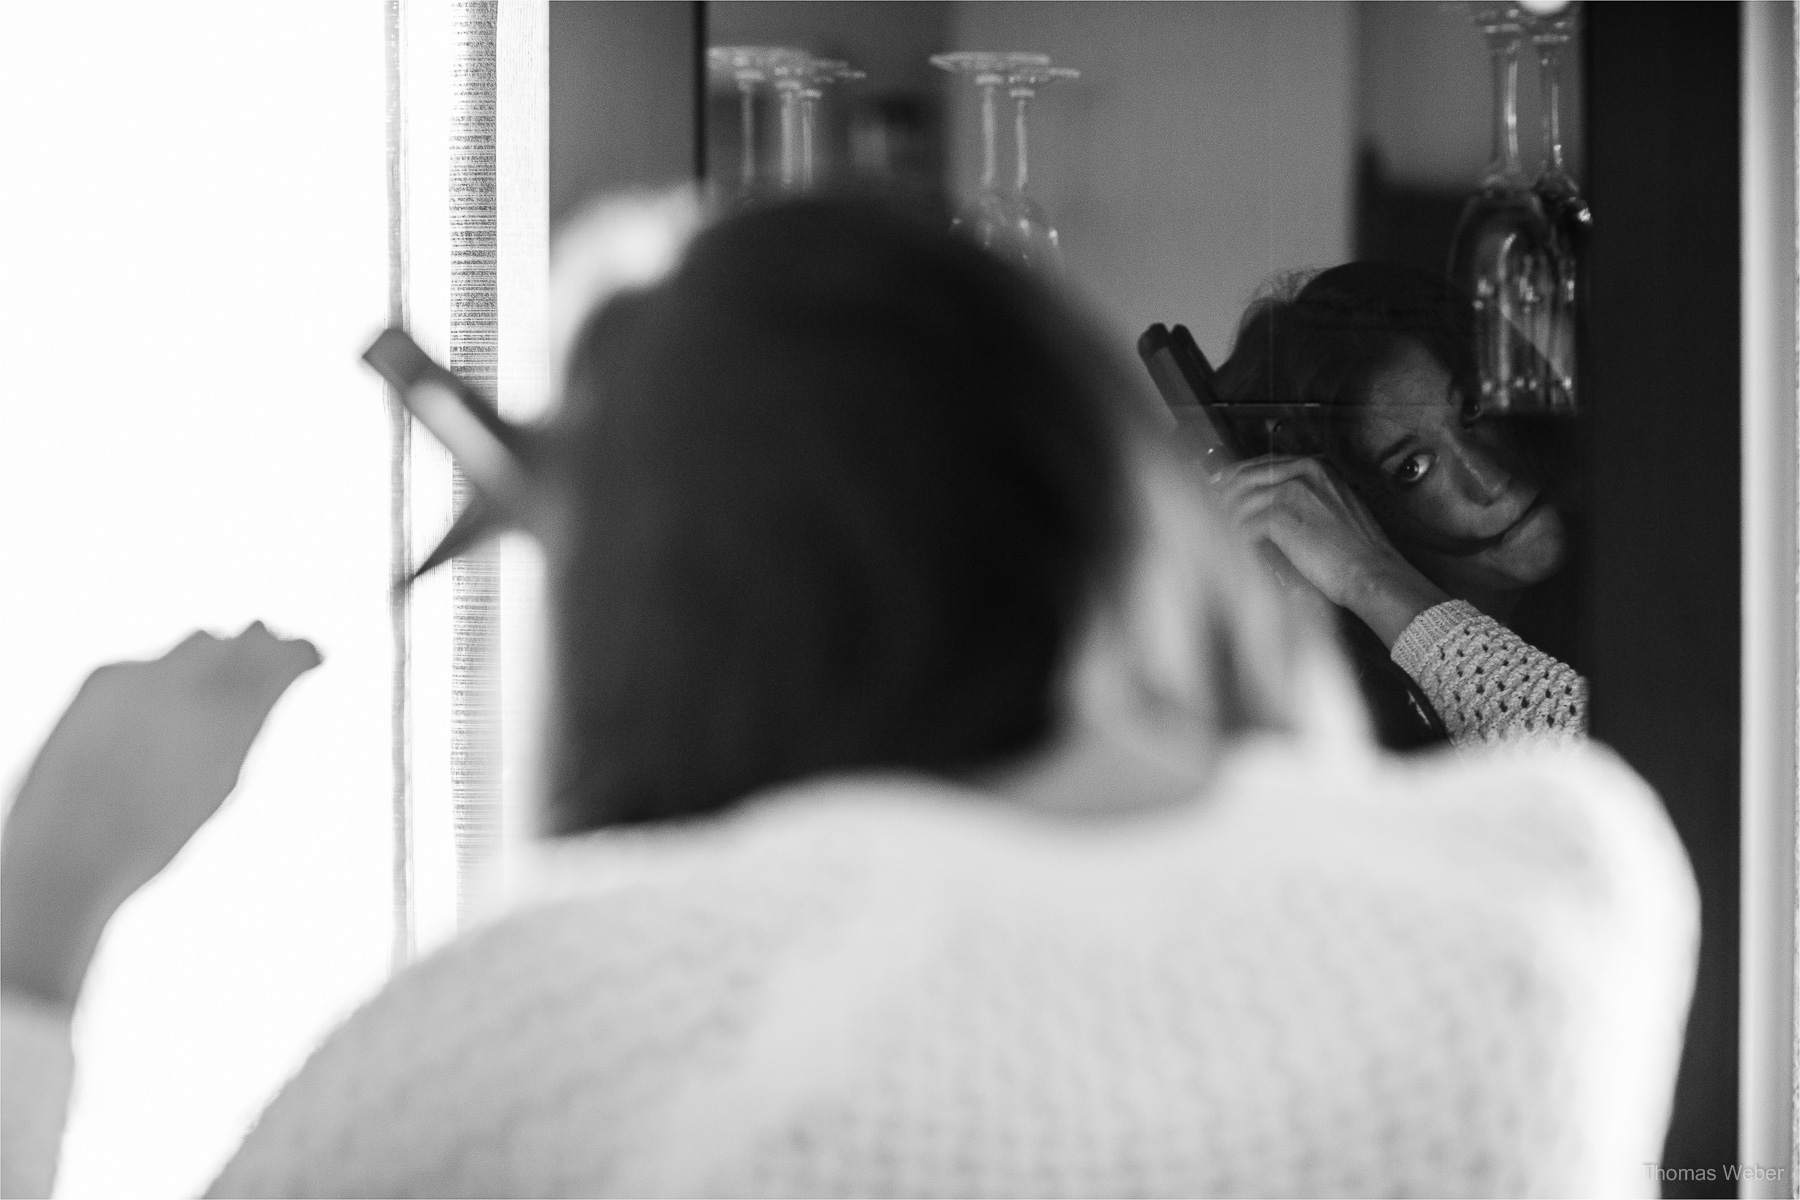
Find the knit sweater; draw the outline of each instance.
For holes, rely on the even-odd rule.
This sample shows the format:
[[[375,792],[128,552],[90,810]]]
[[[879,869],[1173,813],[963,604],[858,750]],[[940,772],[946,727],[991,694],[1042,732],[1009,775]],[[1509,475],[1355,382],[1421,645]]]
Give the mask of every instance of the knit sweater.
[[[1588,691],[1586,679],[1568,665],[1528,644],[1511,630],[1466,601],[1452,600],[1425,610],[1404,630],[1391,649],[1391,658],[1417,682],[1442,719],[1454,745],[1508,741],[1525,736],[1546,736],[1563,739],[1586,734]]]
[[[325,1042],[269,1106],[213,1189],[228,1196],[691,1195],[1652,1195],[1697,949],[1697,905],[1690,869],[1659,803],[1634,775],[1599,748],[1526,747],[1490,757],[1322,758],[1270,741],[1236,750],[1202,799],[1130,818],[1049,818],[943,782],[911,777],[839,777],[764,795],[723,819],[574,838],[539,852],[531,890],[506,913],[400,975]],[[5,1026],[5,1181],[8,1195],[43,1194],[49,1183],[69,1066],[66,1025],[10,1001]]]

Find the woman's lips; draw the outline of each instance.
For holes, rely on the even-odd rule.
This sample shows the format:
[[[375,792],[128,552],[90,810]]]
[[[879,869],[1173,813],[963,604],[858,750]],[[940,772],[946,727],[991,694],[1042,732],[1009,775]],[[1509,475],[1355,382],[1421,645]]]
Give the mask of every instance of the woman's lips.
[[[1533,496],[1530,502],[1501,530],[1491,535],[1459,539],[1438,537],[1422,541],[1427,547],[1452,557],[1463,558],[1471,557],[1499,547],[1523,527],[1545,504],[1544,495],[1540,492]]]
[[[1539,491],[1513,521],[1490,539],[1483,539],[1497,543],[1509,537],[1523,526],[1531,517],[1535,515],[1544,504],[1544,495]]]

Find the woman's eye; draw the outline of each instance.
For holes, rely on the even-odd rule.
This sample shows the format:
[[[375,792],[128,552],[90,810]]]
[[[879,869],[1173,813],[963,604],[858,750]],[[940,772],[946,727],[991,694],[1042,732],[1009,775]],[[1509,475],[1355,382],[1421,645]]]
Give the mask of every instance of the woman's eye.
[[[1409,486],[1417,483],[1428,474],[1435,461],[1434,456],[1426,452],[1419,452],[1407,457],[1394,469],[1393,476],[1396,482],[1403,486]]]

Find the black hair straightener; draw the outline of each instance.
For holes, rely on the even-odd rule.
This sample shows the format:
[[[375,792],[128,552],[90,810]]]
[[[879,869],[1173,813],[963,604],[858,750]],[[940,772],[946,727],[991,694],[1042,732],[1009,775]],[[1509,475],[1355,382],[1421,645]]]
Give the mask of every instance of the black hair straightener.
[[[433,359],[401,328],[388,328],[364,352],[363,359],[389,383],[406,409],[448,450],[476,493],[431,553],[408,579],[396,582],[401,587],[506,528],[531,528],[535,504],[531,467],[534,457],[529,431],[503,419],[493,401]]]
[[[1138,351],[1177,424],[1176,436],[1184,454],[1200,463],[1210,476],[1228,465],[1235,457],[1211,415],[1223,403],[1216,390],[1214,371],[1185,326],[1177,325],[1171,330],[1159,323],[1151,325],[1138,340]],[[1386,649],[1361,620],[1346,610],[1339,610],[1338,624],[1361,691],[1367,703],[1378,739],[1390,749],[1414,749],[1446,743],[1448,734],[1430,701],[1405,672],[1391,661]],[[1262,418],[1272,452],[1281,422],[1313,406],[1308,404],[1262,402],[1229,406],[1238,414]],[[1290,584],[1301,577],[1273,545],[1261,546],[1262,558],[1278,581]]]
[[[1138,340],[1137,349],[1177,425],[1177,437],[1188,456],[1199,461],[1212,474],[1235,458],[1212,418],[1212,410],[1219,402],[1213,369],[1186,327],[1178,324],[1172,330],[1158,322],[1150,326]]]
[[[1279,401],[1271,397],[1253,401],[1224,402],[1216,390],[1214,370],[1184,324],[1168,328],[1160,323],[1151,325],[1138,340],[1138,351],[1178,425],[1181,443],[1213,473],[1236,459],[1272,453],[1287,453],[1281,435],[1284,422],[1300,418],[1325,406],[1313,402]],[[1263,437],[1261,444],[1246,444],[1233,438],[1251,437],[1245,430],[1251,420],[1260,421]],[[1239,420],[1223,429],[1215,419],[1219,409],[1227,409]]]

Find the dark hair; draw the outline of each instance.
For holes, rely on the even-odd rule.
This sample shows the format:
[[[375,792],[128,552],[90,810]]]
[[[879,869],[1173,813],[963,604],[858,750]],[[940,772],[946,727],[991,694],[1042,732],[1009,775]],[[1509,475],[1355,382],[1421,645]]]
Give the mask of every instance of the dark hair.
[[[1320,410],[1285,415],[1273,430],[1260,416],[1234,416],[1227,406],[1223,411],[1229,431],[1241,453],[1323,454],[1352,474],[1358,465],[1344,443],[1349,411],[1367,401],[1376,375],[1392,364],[1407,342],[1419,344],[1447,369],[1465,397],[1475,396],[1472,308],[1448,280],[1421,269],[1380,262],[1352,262],[1317,273],[1296,291],[1290,285],[1252,305],[1241,322],[1230,358],[1219,369],[1217,384],[1224,404],[1241,403],[1322,405]]]
[[[1401,548],[1446,548],[1391,511],[1391,485],[1351,448],[1349,434],[1356,409],[1368,401],[1375,380],[1410,342],[1423,348],[1446,369],[1464,401],[1466,418],[1474,420],[1480,389],[1476,373],[1474,309],[1469,297],[1449,279],[1418,268],[1379,262],[1352,262],[1314,274],[1296,288],[1294,278],[1251,306],[1241,322],[1231,355],[1218,371],[1221,424],[1235,451],[1246,457],[1270,452],[1326,456],[1360,492]],[[1568,421],[1527,419],[1490,420],[1490,432],[1505,444],[1516,468],[1546,487],[1565,514],[1581,508],[1579,431]],[[1283,412],[1277,422],[1253,412],[1232,413],[1231,404],[1317,405],[1313,409]],[[1535,356],[1537,351],[1517,334],[1516,354]]]
[[[949,235],[863,201],[804,200],[748,211],[699,234],[676,273],[655,288],[613,300],[590,319],[570,356],[555,478],[568,510],[568,541],[552,555],[556,693],[549,822],[555,832],[707,814],[768,786],[835,769],[903,769],[945,773],[1003,760],[1041,743],[1056,723],[1056,682],[1081,620],[1122,559],[1129,526],[1124,449],[1130,418],[1118,398],[1138,386],[1105,345],[1047,287]]]

